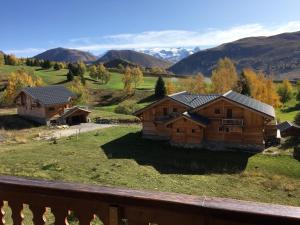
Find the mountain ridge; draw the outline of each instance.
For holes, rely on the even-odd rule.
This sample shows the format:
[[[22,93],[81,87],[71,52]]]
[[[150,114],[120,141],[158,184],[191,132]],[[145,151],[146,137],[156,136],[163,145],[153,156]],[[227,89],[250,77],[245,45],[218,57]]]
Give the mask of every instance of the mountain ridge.
[[[216,64],[220,58],[228,57],[234,61],[239,71],[245,68],[252,68],[280,78],[283,77],[289,77],[293,78],[300,75],[300,32],[294,32],[292,33],[286,33],[270,36],[248,37],[231,42],[222,44],[216,47],[200,51],[189,56],[181,60],[169,68],[170,71],[176,74],[182,75],[187,74],[194,74],[201,72],[207,76],[210,75]]]
[[[153,56],[143,53],[132,50],[108,50],[103,56],[98,59],[95,63],[106,63],[110,61],[118,59],[122,60],[144,67],[159,67],[166,68],[171,67],[172,63],[165,60],[159,59]]]
[[[85,62],[92,62],[98,59],[97,58],[97,57],[90,53],[74,49],[71,49],[59,47],[57,48],[50,49],[33,57],[34,58],[45,60],[55,61],[72,62],[82,61]]]

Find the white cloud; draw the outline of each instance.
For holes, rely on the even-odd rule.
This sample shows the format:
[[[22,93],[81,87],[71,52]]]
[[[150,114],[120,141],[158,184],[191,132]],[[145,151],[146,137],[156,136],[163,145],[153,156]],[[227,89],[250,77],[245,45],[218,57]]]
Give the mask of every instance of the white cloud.
[[[37,54],[41,52],[45,51],[45,49],[39,48],[26,48],[24,49],[13,49],[5,50],[3,51],[7,54],[14,54],[20,56],[27,56]]]
[[[110,49],[129,49],[148,48],[161,47],[159,48],[168,47],[184,47],[199,46],[203,48],[215,46],[224,43],[229,42],[243,38],[253,36],[268,36],[286,32],[291,32],[300,31],[300,21],[292,21],[284,24],[269,27],[259,24],[250,24],[232,27],[227,29],[210,29],[206,31],[171,30],[155,31],[150,31],[139,33],[132,33],[113,35],[96,38],[72,39],[79,41],[83,40],[92,44],[72,45],[70,47],[77,49],[88,51],[98,51]]]
[[[219,45],[223,43],[229,42],[247,37],[256,36],[267,36],[274,35],[286,32],[291,32],[300,31],[300,21],[292,21],[287,23],[273,26],[268,26],[257,23],[237,26],[225,29],[209,29],[205,31],[175,30],[149,31],[138,33],[129,33],[96,37],[83,37],[71,39],[65,42],[59,42],[59,46],[98,53],[111,49],[136,49],[159,48],[182,47],[193,47],[198,46],[202,49]],[[38,48],[28,48],[22,49],[5,50],[6,53],[10,53],[22,56],[34,55],[44,51],[44,49]],[[57,47],[58,42],[51,44],[53,47]]]

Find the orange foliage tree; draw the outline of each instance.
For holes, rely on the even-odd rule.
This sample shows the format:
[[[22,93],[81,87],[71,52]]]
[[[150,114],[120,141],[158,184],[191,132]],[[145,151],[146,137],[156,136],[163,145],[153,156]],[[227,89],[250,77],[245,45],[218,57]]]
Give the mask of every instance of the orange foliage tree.
[[[281,106],[280,98],[276,90],[276,88],[272,80],[272,79],[267,78],[263,73],[257,73],[251,69],[244,69],[243,71],[247,84],[249,85],[251,97],[271,105],[277,108]]]
[[[12,104],[16,96],[20,90],[26,87],[30,87],[41,86],[43,85],[43,80],[39,77],[35,77],[31,74],[24,70],[18,70],[16,71],[11,73],[11,74],[8,80],[7,86],[4,92],[2,97],[1,102],[5,104]]]

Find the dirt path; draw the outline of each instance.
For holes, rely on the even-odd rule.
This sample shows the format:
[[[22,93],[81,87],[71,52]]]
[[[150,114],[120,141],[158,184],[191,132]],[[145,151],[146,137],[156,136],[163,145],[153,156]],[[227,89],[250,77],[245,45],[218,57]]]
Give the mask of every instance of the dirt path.
[[[66,137],[79,134],[82,133],[110,127],[117,126],[116,124],[105,124],[87,123],[83,123],[83,124],[71,126],[67,128],[59,129],[55,129],[49,132],[44,134],[40,137],[38,138],[45,140],[49,140],[55,138],[60,139],[58,138]]]

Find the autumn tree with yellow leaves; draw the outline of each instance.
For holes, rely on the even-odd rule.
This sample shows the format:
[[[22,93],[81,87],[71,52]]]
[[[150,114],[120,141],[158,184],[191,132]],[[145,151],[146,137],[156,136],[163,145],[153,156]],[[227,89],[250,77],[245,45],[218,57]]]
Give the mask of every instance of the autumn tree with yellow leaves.
[[[165,84],[167,94],[169,95],[175,93],[177,91],[175,83],[170,79],[168,79]]]
[[[293,89],[292,85],[289,80],[285,79],[284,79],[282,84],[280,85],[278,89],[278,93],[280,97],[282,103],[286,103],[287,102],[292,98],[293,94]]]
[[[213,92],[222,94],[230,90],[235,88],[236,84],[237,84],[238,78],[237,72],[234,64],[229,58],[225,57],[225,58],[219,60],[217,64],[217,66],[212,72],[212,76],[211,76]]]
[[[2,96],[1,101],[4,104],[12,104],[15,98],[21,89],[28,87],[42,86],[43,85],[43,81],[40,77],[36,77],[24,70],[18,70],[16,71],[11,73],[8,80],[7,86]]]
[[[124,75],[122,79],[122,80],[124,87],[123,89],[125,93],[129,95],[134,94],[135,91],[137,87],[143,80],[143,73],[140,68],[136,67],[134,68],[126,67],[124,71]]]
[[[251,69],[244,69],[243,72],[245,78],[250,91],[250,96],[253,98],[271,105],[277,108],[281,106],[280,97],[277,92],[276,88],[272,80],[273,79],[268,78],[262,73],[261,72],[257,73]]]

